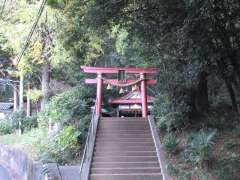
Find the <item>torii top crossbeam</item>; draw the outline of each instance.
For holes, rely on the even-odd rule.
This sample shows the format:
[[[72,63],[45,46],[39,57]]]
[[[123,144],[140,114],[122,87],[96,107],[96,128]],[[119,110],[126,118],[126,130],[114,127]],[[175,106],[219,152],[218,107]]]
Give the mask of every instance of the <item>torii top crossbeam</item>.
[[[138,83],[140,84],[141,82],[141,93],[142,111],[142,115],[143,117],[147,117],[148,112],[147,99],[147,85],[149,85],[156,84],[156,80],[152,79],[146,79],[146,75],[149,74],[156,74],[160,71],[159,70],[158,68],[135,68],[129,67],[131,68],[111,67],[93,67],[81,66],[81,70],[86,73],[98,74],[96,79],[87,79],[85,80],[86,84],[97,84],[97,113],[100,117],[101,115],[102,94],[102,90],[103,84],[110,84],[114,86],[118,86],[122,87],[131,86]],[[119,79],[105,79],[101,76],[104,74],[117,74],[122,71],[124,71],[124,73],[131,74],[139,74],[140,78],[135,81],[133,80],[129,80],[119,81]]]
[[[136,74],[140,73],[149,74],[155,74],[159,72],[159,69],[157,68],[129,68],[107,67],[93,67],[81,66],[81,68],[84,72],[89,73],[94,73],[111,74],[115,74],[119,72],[119,70],[122,70],[129,74]]]

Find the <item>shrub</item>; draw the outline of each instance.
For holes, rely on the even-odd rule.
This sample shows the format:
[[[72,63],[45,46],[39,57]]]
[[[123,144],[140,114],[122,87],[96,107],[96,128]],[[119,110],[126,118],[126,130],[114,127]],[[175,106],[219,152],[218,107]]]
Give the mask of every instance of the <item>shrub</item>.
[[[31,117],[27,117],[25,112],[23,110],[19,110],[17,111],[12,113],[8,115],[7,120],[8,121],[10,122],[13,130],[15,130],[19,129],[19,125],[21,122],[21,127],[22,131],[27,131],[31,129],[32,128],[33,128],[37,127],[37,121],[35,116]]]
[[[73,160],[80,156],[81,150],[83,148],[79,142],[80,137],[84,134],[80,131],[81,130],[75,128],[72,126],[66,126],[58,135],[53,138],[50,138],[44,141],[43,144],[38,145],[39,150],[41,155],[41,158],[47,160],[51,159],[61,164],[67,164],[71,162]]]
[[[12,124],[6,120],[1,120],[0,123],[0,135],[11,134],[13,130],[12,128]]]
[[[170,131],[173,129],[179,128],[183,126],[188,122],[189,118],[190,108],[187,102],[189,101],[187,96],[180,96],[176,97],[174,101],[172,99],[169,95],[163,94],[161,94],[156,97],[156,99],[154,103],[154,107],[153,112],[158,121],[157,123],[159,128],[162,128],[168,130],[166,131]]]
[[[32,89],[34,90],[31,90],[30,94],[29,94],[31,99],[33,103],[37,103],[40,99],[42,96],[42,91],[37,89]]]
[[[20,122],[23,126],[24,117],[25,119],[26,115],[24,111],[22,110],[17,110],[19,111],[12,112],[12,113],[8,115],[7,120],[12,123],[12,126],[14,130],[19,129],[19,124]]]
[[[177,138],[173,133],[171,133],[167,134],[164,138],[163,143],[164,147],[167,152],[172,153],[176,152],[178,144],[179,144],[180,140],[178,139]]]
[[[186,161],[189,161],[196,165],[202,165],[203,162],[209,158],[210,152],[214,144],[214,140],[216,135],[216,131],[210,132],[204,132],[202,129],[200,132],[194,133],[191,134],[188,139],[188,144],[186,149],[184,153],[184,157]]]
[[[82,87],[76,87],[72,89],[63,93],[57,95],[52,98],[47,106],[44,110],[39,113],[38,118],[38,122],[39,122],[41,126],[47,126],[50,119],[53,122],[57,122],[66,123],[72,120],[78,120],[83,117],[87,115],[90,115],[89,111],[90,109],[89,105],[90,101],[90,96],[91,92],[87,89]]]
[[[236,140],[232,139],[229,139],[225,141],[224,144],[225,147],[230,150],[231,149],[239,145],[239,144]]]

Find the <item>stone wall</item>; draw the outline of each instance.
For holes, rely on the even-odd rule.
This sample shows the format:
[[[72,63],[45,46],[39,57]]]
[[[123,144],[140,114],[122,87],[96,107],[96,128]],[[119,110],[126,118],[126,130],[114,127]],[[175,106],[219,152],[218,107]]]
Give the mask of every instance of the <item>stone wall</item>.
[[[1,164],[7,168],[11,174],[10,174],[14,180],[16,177],[20,180],[38,180],[41,173],[42,167],[43,165],[41,163],[30,160],[27,156],[27,155],[20,151],[13,148],[9,148],[9,147],[4,145],[0,145],[0,160]]]
[[[28,158],[27,155],[20,151],[16,149],[3,145],[0,144],[0,164],[9,171],[10,177],[11,175],[12,180],[66,180],[79,180],[80,174],[80,167],[78,166],[59,166],[55,163],[50,163],[42,164],[44,163],[34,161]]]

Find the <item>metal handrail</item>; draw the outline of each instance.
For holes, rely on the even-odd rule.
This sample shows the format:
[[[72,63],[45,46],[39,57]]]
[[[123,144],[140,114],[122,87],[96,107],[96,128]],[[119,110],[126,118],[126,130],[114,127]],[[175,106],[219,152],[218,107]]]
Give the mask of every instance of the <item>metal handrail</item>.
[[[98,122],[99,117],[98,116],[96,112],[97,110],[97,100],[96,100],[93,112],[92,111],[92,115],[90,125],[88,131],[87,138],[85,144],[83,155],[81,160],[80,169],[80,180],[87,180],[89,175],[90,169],[90,165],[92,158],[93,150],[95,142],[97,128]]]

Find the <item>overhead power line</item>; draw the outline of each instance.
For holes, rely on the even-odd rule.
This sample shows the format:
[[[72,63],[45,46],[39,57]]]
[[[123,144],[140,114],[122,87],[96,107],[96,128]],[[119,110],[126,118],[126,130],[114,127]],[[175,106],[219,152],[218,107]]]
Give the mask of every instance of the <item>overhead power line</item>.
[[[30,43],[32,36],[35,30],[40,19],[42,14],[47,1],[48,0],[43,0],[38,12],[37,17],[29,33],[24,45],[19,54],[17,57],[16,66],[18,65],[21,60],[21,59],[23,56]]]

